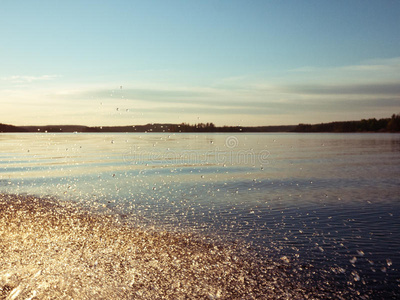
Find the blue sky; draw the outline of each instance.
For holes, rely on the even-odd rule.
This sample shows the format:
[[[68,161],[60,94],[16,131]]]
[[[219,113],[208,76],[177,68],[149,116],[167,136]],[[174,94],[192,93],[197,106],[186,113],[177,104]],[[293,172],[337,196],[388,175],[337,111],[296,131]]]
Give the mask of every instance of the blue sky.
[[[213,122],[218,125],[265,125],[313,123],[374,117],[388,117],[393,113],[400,113],[400,0],[320,1],[272,1],[202,0],[126,1],[122,0],[104,1],[16,1],[0,0],[0,123],[23,125],[38,124],[126,125],[161,122],[172,123]]]

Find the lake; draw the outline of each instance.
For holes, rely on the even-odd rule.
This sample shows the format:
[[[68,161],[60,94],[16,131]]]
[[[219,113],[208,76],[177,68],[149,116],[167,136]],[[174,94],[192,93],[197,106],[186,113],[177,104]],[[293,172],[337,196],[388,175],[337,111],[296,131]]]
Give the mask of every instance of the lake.
[[[40,132],[28,134],[0,134],[0,188],[4,228],[1,236],[8,242],[3,245],[14,257],[0,256],[0,296],[12,292],[23,300],[36,295],[44,297],[84,298],[92,296],[146,299],[165,297],[179,299],[184,297],[218,299],[234,298],[249,299],[260,297],[275,299],[280,297],[330,299],[394,299],[400,296],[400,134],[321,134],[175,133],[77,134]],[[119,243],[128,244],[135,239],[125,232],[126,228],[140,228],[141,242],[137,240],[136,259],[127,263],[132,258],[113,244],[96,245],[101,236],[117,235]],[[35,227],[55,215],[70,232],[48,236]],[[70,239],[79,228],[80,235],[91,241],[91,252],[82,256],[85,243],[74,252]],[[96,273],[108,279],[106,288],[94,280]],[[97,236],[93,228],[100,228],[103,221],[110,229]],[[111,270],[107,262],[115,260],[123,271]],[[18,231],[31,227],[35,229],[22,238]],[[155,244],[160,253],[146,252],[149,244]],[[170,251],[173,247],[181,249],[173,261]],[[164,284],[175,275],[174,286]],[[93,218],[89,223],[80,223],[83,218]],[[25,243],[35,235],[36,243]],[[190,244],[180,248],[182,239]],[[74,284],[63,273],[72,275]],[[19,247],[13,241],[24,241]],[[49,247],[49,241],[58,247]],[[90,296],[90,287],[96,294]],[[69,221],[77,222],[75,228]],[[63,260],[63,267],[56,265]]]

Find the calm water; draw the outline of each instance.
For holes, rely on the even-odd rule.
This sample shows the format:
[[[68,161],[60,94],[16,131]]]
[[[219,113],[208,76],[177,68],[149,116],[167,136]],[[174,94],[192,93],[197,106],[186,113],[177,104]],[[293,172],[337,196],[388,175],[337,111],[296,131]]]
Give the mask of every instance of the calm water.
[[[64,134],[39,133],[35,134],[0,134],[0,193],[7,194],[50,196],[77,203],[90,211],[116,215],[129,223],[172,232],[192,232],[222,243],[241,242],[257,256],[274,261],[286,273],[285,281],[304,286],[304,292],[318,284],[331,298],[389,299],[400,298],[400,134],[158,134],[152,133],[132,134]]]

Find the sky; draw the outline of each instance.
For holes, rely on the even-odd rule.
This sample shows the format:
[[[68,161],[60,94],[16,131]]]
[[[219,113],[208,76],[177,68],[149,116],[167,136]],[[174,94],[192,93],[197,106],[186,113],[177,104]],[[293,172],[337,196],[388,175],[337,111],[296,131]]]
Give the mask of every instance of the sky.
[[[400,0],[205,0],[108,0],[67,0],[0,0],[0,123],[19,125],[54,125],[73,124],[93,126],[136,125],[151,123],[213,123],[219,126],[226,125],[256,126],[269,125],[288,125],[389,117],[394,113],[400,113]]]

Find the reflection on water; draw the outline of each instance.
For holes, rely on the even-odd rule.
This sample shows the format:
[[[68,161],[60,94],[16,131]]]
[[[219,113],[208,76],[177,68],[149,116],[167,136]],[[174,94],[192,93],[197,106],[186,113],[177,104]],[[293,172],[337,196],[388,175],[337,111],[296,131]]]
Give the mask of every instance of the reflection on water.
[[[400,136],[395,134],[88,134],[1,134],[0,139],[0,186],[2,210],[2,247],[14,260],[1,256],[0,284],[3,288],[3,296],[19,292],[22,300],[33,296],[34,291],[50,298],[81,298],[99,296],[159,298],[163,295],[172,299],[190,295],[201,298],[254,298],[261,295],[272,298],[366,298],[380,299],[400,297],[400,177]],[[25,194],[56,198],[58,202],[43,200],[28,205],[33,198]],[[106,289],[94,284],[100,275],[108,284]],[[46,289],[46,285],[60,285],[59,289]],[[83,287],[94,285],[93,294]],[[57,224],[42,223],[57,218]],[[110,241],[101,244],[102,236]],[[113,263],[119,266],[114,268],[106,267]],[[25,288],[36,284],[36,290]],[[136,256],[130,256],[132,251],[137,251]]]

